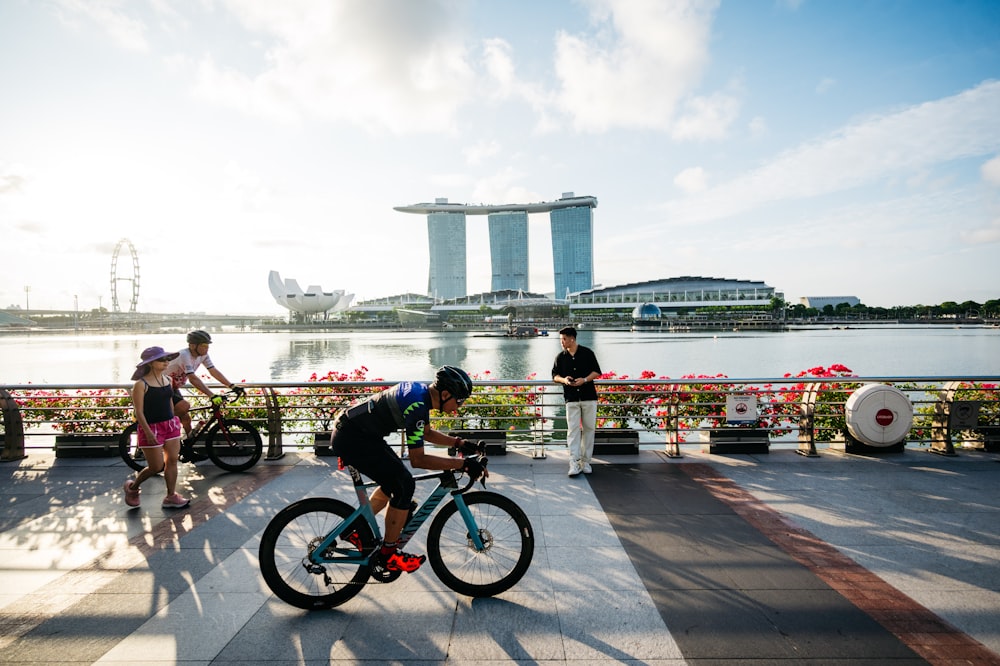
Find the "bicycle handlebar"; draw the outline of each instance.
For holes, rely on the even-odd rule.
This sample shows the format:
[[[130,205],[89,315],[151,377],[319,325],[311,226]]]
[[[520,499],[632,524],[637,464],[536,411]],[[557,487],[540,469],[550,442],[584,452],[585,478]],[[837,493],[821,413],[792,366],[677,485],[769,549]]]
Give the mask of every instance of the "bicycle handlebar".
[[[484,469],[484,473],[479,479],[484,488],[487,476],[485,471],[488,463],[488,458],[483,453],[473,456],[465,456],[468,458],[473,458],[477,459]],[[473,486],[477,479],[473,478],[470,475],[468,483],[464,486],[451,492],[451,495],[463,494]],[[463,473],[463,470],[453,470],[456,472]]]

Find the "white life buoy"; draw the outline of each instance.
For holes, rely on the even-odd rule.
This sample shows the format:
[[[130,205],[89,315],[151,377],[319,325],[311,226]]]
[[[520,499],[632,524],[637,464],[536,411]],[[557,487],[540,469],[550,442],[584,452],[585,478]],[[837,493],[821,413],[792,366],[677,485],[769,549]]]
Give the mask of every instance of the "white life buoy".
[[[885,447],[895,445],[904,439],[912,426],[913,418],[913,407],[907,396],[900,390],[892,386],[881,384],[870,384],[857,389],[848,399],[845,406],[845,418],[848,431],[855,439],[874,447]]]

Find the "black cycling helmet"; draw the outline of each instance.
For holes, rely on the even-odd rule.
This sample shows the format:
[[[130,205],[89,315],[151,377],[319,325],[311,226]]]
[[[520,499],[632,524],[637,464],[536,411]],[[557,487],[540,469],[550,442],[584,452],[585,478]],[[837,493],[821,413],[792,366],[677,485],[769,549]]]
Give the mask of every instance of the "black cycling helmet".
[[[446,390],[460,402],[466,400],[471,394],[473,387],[472,381],[468,374],[463,370],[454,366],[443,366],[437,371],[434,383],[434,387],[439,391]]]
[[[196,330],[187,334],[187,340],[188,344],[197,344],[212,343],[211,336],[206,331],[200,330]]]

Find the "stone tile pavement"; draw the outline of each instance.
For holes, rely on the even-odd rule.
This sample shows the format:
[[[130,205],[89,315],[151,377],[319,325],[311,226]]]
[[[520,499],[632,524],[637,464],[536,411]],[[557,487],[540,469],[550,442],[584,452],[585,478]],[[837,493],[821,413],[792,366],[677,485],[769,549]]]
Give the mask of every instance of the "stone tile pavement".
[[[489,488],[512,498],[525,509],[536,531],[536,550],[530,571],[516,587],[497,598],[472,600],[448,590],[427,567],[390,585],[369,585],[358,597],[331,611],[309,613],[288,606],[271,595],[256,568],[258,537],[269,519],[285,505],[306,496],[352,497],[349,475],[336,471],[334,459],[292,453],[242,474],[226,474],[207,462],[182,466],[179,488],[194,499],[188,510],[161,510],[162,486],[156,479],[144,485],[143,507],[131,510],[123,504],[120,487],[129,470],[115,459],[59,459],[33,450],[26,460],[0,464],[0,663],[266,664],[375,663],[400,664],[654,664],[717,663],[684,637],[693,635],[682,608],[695,592],[707,600],[719,596],[656,581],[635,546],[683,533],[692,541],[649,561],[663,569],[690,575],[709,562],[729,571],[729,600],[742,593],[737,561],[719,554],[700,562],[678,554],[695,552],[704,559],[712,533],[691,526],[711,522],[689,506],[711,506],[712,515],[732,511],[750,544],[737,546],[771,559],[773,609],[792,599],[813,599],[813,613],[800,624],[824,623],[824,605],[858,608],[877,621],[900,646],[895,663],[999,663],[1000,657],[1000,468],[994,455],[971,452],[949,459],[916,450],[882,457],[861,457],[822,451],[820,458],[805,458],[785,449],[765,455],[710,456],[694,450],[675,460],[654,451],[602,458],[591,478],[567,479],[565,451],[556,449],[543,460],[518,451],[492,458]],[[622,524],[629,513],[621,474],[632,475],[656,491],[664,515],[636,536]],[[712,617],[719,630],[700,628],[701,634],[725,643],[726,627],[747,620],[747,609],[723,603],[692,610],[690,617]],[[797,663],[886,663],[867,655],[821,654],[801,656]],[[723,658],[749,664],[767,648],[730,640]],[[802,594],[824,566],[844,579],[820,579],[824,595]],[[691,485],[661,474],[674,466],[683,470]],[[899,608],[877,608],[889,593]],[[425,527],[410,546],[420,553]],[[930,624],[905,624],[923,616]]]

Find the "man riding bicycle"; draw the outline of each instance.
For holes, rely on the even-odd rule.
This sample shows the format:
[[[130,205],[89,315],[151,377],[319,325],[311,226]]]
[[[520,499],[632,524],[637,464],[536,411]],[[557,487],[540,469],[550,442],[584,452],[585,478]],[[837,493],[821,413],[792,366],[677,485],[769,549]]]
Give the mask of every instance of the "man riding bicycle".
[[[186,438],[191,435],[192,429],[189,403],[179,390],[189,382],[202,393],[209,397],[214,404],[222,400],[221,396],[216,396],[196,374],[201,365],[220,383],[236,391],[242,391],[242,389],[227,379],[220,370],[215,367],[208,354],[209,346],[212,341],[210,334],[202,330],[196,330],[187,334],[188,347],[180,351],[178,356],[170,362],[165,373],[171,380],[174,390],[173,396],[174,412],[181,422]],[[186,456],[182,455],[181,460],[191,456],[191,451]]]
[[[341,411],[335,419],[330,447],[344,464],[353,467],[380,485],[370,498],[371,508],[376,515],[388,505],[385,521],[385,536],[374,565],[390,571],[415,572],[426,559],[424,555],[413,555],[398,550],[398,539],[408,517],[415,488],[414,476],[384,438],[397,430],[404,429],[411,467],[430,470],[462,470],[474,480],[489,474],[476,458],[456,459],[425,454],[424,441],[468,451],[472,444],[430,428],[430,409],[454,415],[471,394],[473,387],[471,379],[465,371],[452,365],[438,369],[434,382],[404,382],[380,392],[366,401]]]

